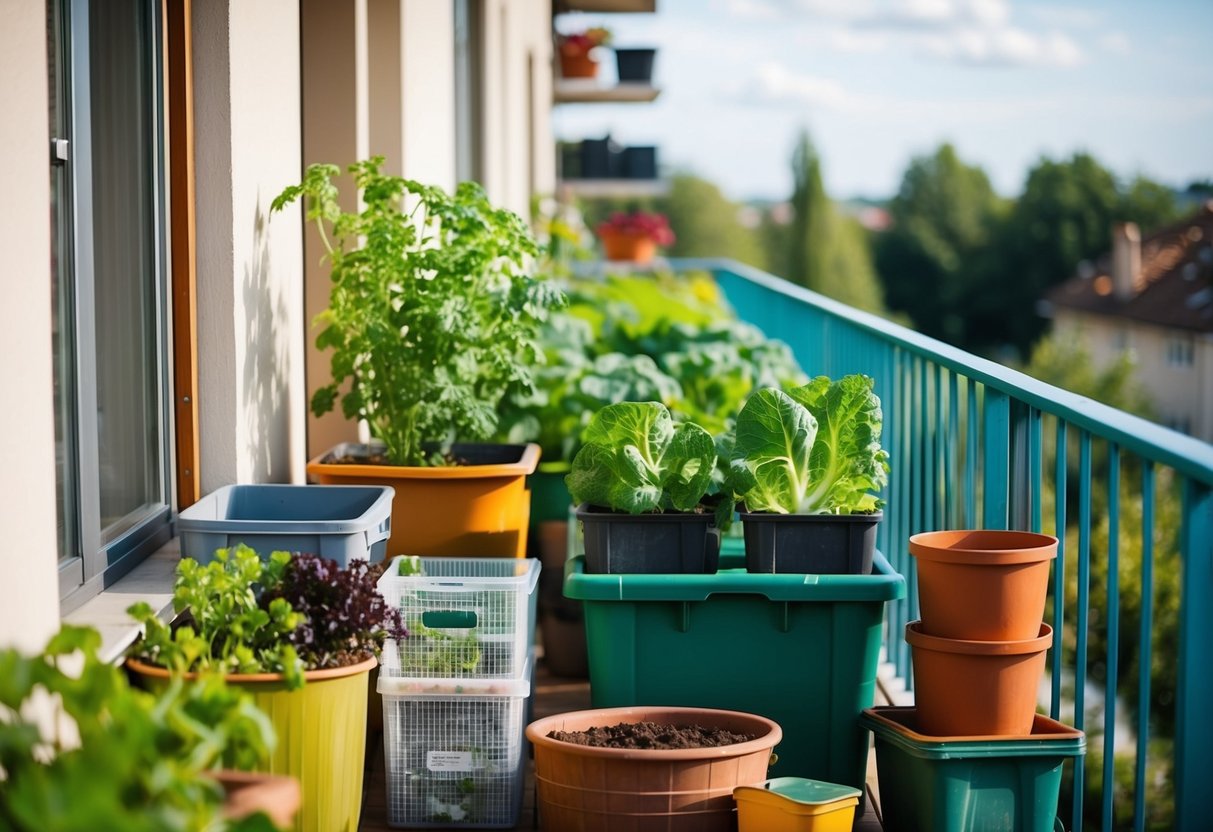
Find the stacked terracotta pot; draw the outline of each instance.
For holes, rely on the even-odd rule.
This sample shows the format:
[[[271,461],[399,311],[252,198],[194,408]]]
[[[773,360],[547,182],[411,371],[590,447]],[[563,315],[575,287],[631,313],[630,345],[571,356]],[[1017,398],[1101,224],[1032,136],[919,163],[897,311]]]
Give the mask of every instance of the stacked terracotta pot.
[[[910,537],[910,553],[916,557],[921,619],[907,624],[905,637],[912,649],[918,729],[923,734],[940,737],[1023,736],[1031,734],[1038,688],[1054,632],[1043,620],[1051,562],[1056,557],[1058,540],[1052,536],[1016,531],[933,531]]]

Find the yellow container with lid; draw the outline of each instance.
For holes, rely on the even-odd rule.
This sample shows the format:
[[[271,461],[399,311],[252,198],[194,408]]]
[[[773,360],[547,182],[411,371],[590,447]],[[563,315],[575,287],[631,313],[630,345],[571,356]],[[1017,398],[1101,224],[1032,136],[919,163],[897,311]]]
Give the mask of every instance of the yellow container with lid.
[[[780,777],[753,785],[735,787],[734,796],[738,809],[739,832],[850,832],[861,792],[851,787],[796,777]]]

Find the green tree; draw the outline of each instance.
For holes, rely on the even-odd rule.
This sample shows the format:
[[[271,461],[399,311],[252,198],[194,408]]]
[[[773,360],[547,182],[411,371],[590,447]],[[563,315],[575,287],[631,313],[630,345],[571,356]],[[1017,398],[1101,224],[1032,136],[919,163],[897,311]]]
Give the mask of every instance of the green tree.
[[[676,236],[676,242],[668,251],[669,256],[688,257],[728,257],[763,269],[766,264],[756,231],[743,225],[740,220],[741,207],[727,198],[715,184],[692,174],[680,173],[671,177],[669,194],[654,201],[656,210],[666,215]]]
[[[976,339],[969,319],[979,283],[981,260],[995,233],[1003,208],[982,168],[965,164],[950,144],[942,144],[933,154],[912,159],[890,208],[892,228],[880,236],[876,252],[876,261],[890,310],[905,312],[919,331],[954,344],[974,348]]]
[[[988,272],[984,295],[990,301],[986,310],[999,309],[1001,314],[984,316],[988,333],[1017,347],[1023,354],[1043,332],[1047,322],[1033,312],[1036,304],[1050,288],[1072,277],[1081,261],[1098,257],[1110,249],[1112,224],[1119,221],[1136,221],[1146,233],[1175,218],[1176,210],[1173,194],[1165,188],[1139,176],[1122,189],[1113,174],[1088,153],[1078,153],[1064,162],[1042,159],[1029,171],[1023,192],[1012,210],[999,248],[1002,258],[998,267]]]
[[[807,132],[800,134],[792,159],[794,187],[791,202],[793,217],[790,229],[785,234],[787,278],[814,291],[859,308],[878,312],[883,310],[883,298],[872,260],[869,243],[863,230],[855,221],[839,215],[824,188],[821,170],[821,160]]]

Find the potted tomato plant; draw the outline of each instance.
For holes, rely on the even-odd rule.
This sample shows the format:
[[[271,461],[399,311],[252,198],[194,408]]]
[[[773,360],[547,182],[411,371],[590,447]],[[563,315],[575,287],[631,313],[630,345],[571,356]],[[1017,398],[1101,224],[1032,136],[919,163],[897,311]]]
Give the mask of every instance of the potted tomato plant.
[[[558,36],[557,43],[561,78],[596,78],[599,64],[590,54],[596,48],[608,44],[611,39],[611,31],[602,27],[593,27],[581,32]]]
[[[652,262],[659,247],[667,247],[674,244],[676,238],[664,215],[640,211],[630,213],[616,212],[607,220],[597,226],[596,231],[603,247],[605,257],[612,261],[626,261],[644,264]]]
[[[871,572],[877,525],[882,518],[881,503],[873,494],[886,484],[888,473],[887,453],[880,448],[883,413],[870,376],[850,375],[834,382],[824,375],[786,393],[773,387],[753,392],[737,417],[728,472],[729,489],[741,503],[748,571],[830,574]]]
[[[391,485],[395,490],[387,554],[525,556],[529,498],[525,480],[539,462],[539,446],[488,444],[497,429],[497,407],[508,391],[533,389],[531,368],[538,358],[537,331],[550,309],[564,304],[561,290],[533,274],[537,246],[521,217],[491,205],[477,183],[462,182],[454,193],[380,172],[381,156],[350,166],[364,208],[356,213],[342,211],[333,179],[340,171],[333,165],[309,166],[302,183],[288,188],[273,201],[275,211],[302,197],[327,247],[332,281],[329,307],[318,317],[317,347],[330,352],[333,381],[313,392],[310,405],[316,416],[329,412],[339,401],[345,418],[364,420],[377,441],[370,446],[347,442],[308,462],[310,478],[325,484]]]
[[[718,569],[720,537],[713,510],[703,503],[716,463],[715,441],[705,429],[691,422],[675,424],[666,406],[658,402],[625,402],[606,406],[593,416],[566,481],[574,501],[579,504],[576,515],[584,530],[587,571],[594,573],[714,573]]]
[[[132,606],[129,611],[145,630],[144,638],[129,649],[127,667],[154,689],[209,673],[222,673],[229,685],[249,693],[257,706],[268,713],[280,742],[267,763],[268,773],[294,776],[302,783],[303,801],[296,829],[329,832],[354,832],[358,827],[362,798],[369,674],[376,665],[375,655],[388,635],[404,636],[399,612],[389,608],[376,588],[376,574],[366,561],[353,561],[347,568],[315,556],[274,552],[264,562],[253,549],[242,546],[231,552],[222,549],[206,566],[186,557],[180,562],[174,587],[174,611],[183,617],[175,628],[165,624],[145,602]]]

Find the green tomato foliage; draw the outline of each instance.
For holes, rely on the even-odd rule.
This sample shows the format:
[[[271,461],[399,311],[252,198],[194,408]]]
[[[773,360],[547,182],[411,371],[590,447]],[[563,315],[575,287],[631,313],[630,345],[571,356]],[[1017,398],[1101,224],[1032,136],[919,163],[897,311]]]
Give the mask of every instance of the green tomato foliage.
[[[749,398],[737,419],[728,476],[731,491],[752,511],[807,514],[840,514],[871,513],[882,506],[873,493],[887,484],[888,454],[879,446],[883,416],[871,377],[851,374],[835,382],[822,375],[806,385],[785,392],[772,388],[761,389]]]
[[[363,206],[359,212],[343,211],[334,179],[341,171],[334,165],[310,165],[301,184],[289,187],[273,201],[274,211],[305,197],[308,220],[315,223],[328,252],[332,283],[329,307],[317,317],[317,348],[331,351],[332,383],[316,390],[310,404],[316,416],[330,411],[339,399],[345,418],[366,420],[394,463],[404,465],[443,464],[450,442],[484,440],[497,430],[497,407],[508,392],[533,390],[531,367],[545,360],[536,336],[549,310],[564,305],[563,293],[552,283],[532,276],[537,246],[522,218],[492,206],[477,183],[462,182],[451,196],[439,188],[381,173],[381,156],[349,166]]]
[[[699,505],[711,482],[716,460],[714,441],[708,432],[694,423],[675,424],[668,409],[659,402],[626,402],[608,406],[597,412],[585,431],[585,443],[574,459],[566,483],[575,502],[590,504],[632,514],[663,510],[691,511]]]
[[[0,828],[17,832],[81,832],[106,829],[128,832],[269,832],[275,828],[263,814],[237,822],[221,817],[222,789],[204,773],[218,767],[251,769],[265,764],[274,740],[272,726],[247,695],[225,685],[221,677],[207,674],[190,683],[177,678],[156,695],[131,688],[122,669],[97,658],[101,638],[95,630],[66,626],[51,639],[41,656],[25,656],[13,649],[0,650],[0,790]],[[31,715],[53,701],[61,716],[51,725],[40,725]]]

